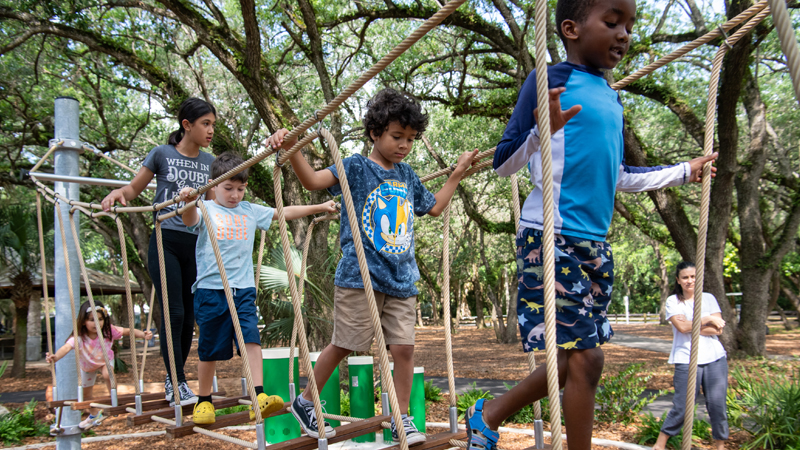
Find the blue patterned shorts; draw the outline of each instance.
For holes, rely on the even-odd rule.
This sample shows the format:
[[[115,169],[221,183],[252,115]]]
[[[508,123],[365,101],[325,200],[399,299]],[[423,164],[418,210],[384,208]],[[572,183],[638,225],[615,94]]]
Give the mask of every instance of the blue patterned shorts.
[[[555,234],[557,344],[562,349],[590,349],[605,343],[614,335],[606,314],[610,302],[614,275],[613,257],[610,244]],[[529,228],[521,228],[517,236],[517,246],[516,253],[519,283],[517,308],[521,338],[525,352],[545,349],[544,332],[544,304],[542,246],[542,231]]]

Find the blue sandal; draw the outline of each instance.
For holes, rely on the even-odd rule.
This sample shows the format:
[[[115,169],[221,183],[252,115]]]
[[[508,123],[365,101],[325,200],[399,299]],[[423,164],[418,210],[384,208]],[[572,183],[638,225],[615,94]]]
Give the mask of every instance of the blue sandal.
[[[483,409],[484,399],[480,399],[466,412],[466,430],[468,435],[467,446],[468,450],[496,450],[499,437],[499,433],[489,428],[483,420]]]

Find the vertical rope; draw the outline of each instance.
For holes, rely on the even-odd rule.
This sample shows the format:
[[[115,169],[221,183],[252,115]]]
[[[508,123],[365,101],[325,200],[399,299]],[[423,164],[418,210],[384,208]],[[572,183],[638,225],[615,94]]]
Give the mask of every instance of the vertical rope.
[[[45,321],[48,352],[53,356],[53,339],[49,314],[50,309],[49,304],[49,286],[47,281],[46,262],[46,253],[44,243],[44,236],[42,216],[41,195],[37,189],[36,197],[38,233],[40,249],[40,255],[41,273],[44,301]],[[56,382],[55,363],[50,363],[49,368],[51,372],[52,380],[52,385],[56,387]]]
[[[173,400],[177,406],[181,401],[180,392],[178,388],[178,382],[172,337],[166,274],[161,223],[156,216],[155,225],[155,231],[156,235],[158,259],[160,275],[162,296],[162,319],[165,325],[165,330],[166,336],[160,336],[161,339],[167,338],[167,343],[170,375],[173,388]]]
[[[93,319],[96,325],[104,361],[109,375],[110,384],[112,389],[116,389],[117,386],[113,368],[113,363],[108,360],[108,349],[105,338],[99,325],[99,318],[95,309],[96,305],[93,299],[93,295],[89,278],[87,273],[74,218],[74,211],[70,211],[70,222],[72,234],[77,252],[80,270],[82,275]],[[110,317],[107,318],[110,324]]]
[[[201,211],[208,237],[214,253],[228,306],[241,356],[243,373],[247,381],[247,389],[252,401],[252,406],[255,413],[255,419],[257,425],[263,422],[253,380],[240,323],[236,306],[227,276],[222,257],[216,237],[216,227],[212,221],[205,205],[203,201],[196,201],[197,205]]]
[[[130,333],[130,339],[132,368],[135,392],[137,395],[141,394],[139,383],[139,379],[136,344],[134,308],[131,290],[130,279],[127,255],[126,236],[125,236],[121,220],[118,215],[114,219],[116,224],[120,241],[120,245],[122,258],[122,269],[126,295],[127,303],[128,320]]]
[[[445,208],[442,215],[443,229],[443,241],[442,264],[443,269],[442,288],[443,321],[445,338],[446,354],[446,361],[448,376],[449,399],[451,407],[457,406],[457,397],[454,376],[454,369],[452,351],[452,334],[451,329],[452,325],[450,295],[450,222],[451,204],[448,204]]]
[[[555,274],[553,188],[550,120],[546,47],[546,32],[548,12],[547,2],[538,1],[535,8],[535,50],[540,148],[542,163],[543,219],[543,254],[545,341],[548,390],[550,403],[551,443],[553,449],[562,450],[561,420],[557,358],[557,350],[555,311]]]
[[[775,26],[781,43],[781,47],[786,57],[796,99],[800,102],[800,53],[797,42],[796,33],[794,28],[784,0],[769,0],[770,9],[772,10],[773,20]]]
[[[408,450],[408,445],[404,427],[398,425],[402,423],[401,415],[389,364],[385,341],[381,324],[380,317],[376,304],[369,271],[364,252],[357,213],[355,211],[346,172],[342,161],[337,142],[328,130],[320,128],[318,132],[328,143],[335,163],[342,193],[342,198],[345,203],[349,222],[353,231],[355,249],[357,257],[375,333],[375,338],[378,350],[382,377],[386,377],[386,385],[393,417],[395,422],[401,449]],[[452,0],[448,5],[455,2],[459,0]]]
[[[696,267],[696,275],[692,327],[690,361],[686,397],[686,405],[683,429],[682,450],[690,450],[693,424],[698,359],[699,355],[699,342],[701,323],[706,246],[711,187],[711,161],[703,166],[700,214],[697,234]],[[709,85],[704,135],[704,156],[710,156],[713,152],[715,129],[718,84],[724,57],[728,51],[737,41],[765,18],[770,12],[770,8],[764,8],[722,44],[714,57]]]
[[[267,233],[266,230],[261,230],[261,236],[258,254],[257,264],[255,274],[255,284],[257,291],[260,285],[260,274],[262,266]]]
[[[146,325],[144,331],[148,331],[151,327],[155,295],[156,295],[155,286],[152,286],[147,319]],[[140,380],[144,380],[144,375],[146,362],[147,352],[147,345],[145,342],[144,348],[142,354],[142,363],[140,375]]]
[[[72,315],[73,335],[76,371],[78,382],[78,386],[82,387],[82,381],[79,357],[82,345],[79,332],[79,326],[77,322],[77,313],[75,307],[75,299],[71,275],[68,250],[67,246],[65,229],[63,224],[62,211],[60,206],[57,201],[55,204],[57,211],[55,215],[58,223],[61,235],[62,251],[65,265],[65,269],[70,299],[70,303]],[[75,245],[79,246],[76,240]]]
[[[512,208],[515,226],[515,230],[517,234],[519,233],[521,213],[518,178],[516,174],[512,174],[510,178],[512,197]],[[526,353],[528,366],[530,373],[534,372],[536,368],[535,356],[533,351]],[[538,400],[533,403],[535,420],[541,420],[542,418],[541,402]],[[516,242],[513,243],[516,247]]]
[[[302,299],[304,295],[304,288],[307,265],[307,259],[309,251],[312,233],[316,224],[316,220],[311,220],[309,225],[307,231],[302,254],[301,270],[298,282],[298,290],[300,298]],[[290,349],[293,349],[295,345],[297,334],[297,320],[302,320],[302,317],[299,318],[295,315],[290,345]],[[294,357],[293,353],[291,353],[289,363],[289,382],[293,384]]]
[[[325,439],[325,421],[320,401],[319,394],[313,369],[311,365],[308,346],[304,324],[302,320],[302,309],[300,296],[294,278],[294,271],[286,222],[284,212],[281,181],[281,167],[276,165],[273,172],[276,212],[278,219],[281,242],[285,260],[290,292],[295,318],[295,328],[299,337],[300,361],[308,377],[307,389],[310,390],[318,425],[319,439]],[[290,347],[290,362],[294,357],[294,349]]]

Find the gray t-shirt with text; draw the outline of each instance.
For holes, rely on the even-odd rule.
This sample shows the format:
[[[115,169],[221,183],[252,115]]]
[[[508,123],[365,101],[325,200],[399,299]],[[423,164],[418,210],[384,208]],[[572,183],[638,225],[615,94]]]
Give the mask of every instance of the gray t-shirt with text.
[[[173,145],[161,145],[153,149],[147,156],[142,164],[154,173],[157,183],[157,189],[153,204],[157,204],[171,199],[178,194],[183,187],[199,188],[207,184],[210,177],[210,167],[215,158],[212,154],[201,151],[197,157],[191,158],[181,155]],[[162,229],[170,229],[194,234],[198,231],[189,231],[180,217],[175,216],[162,222]],[[161,215],[175,210],[175,204],[160,211]]]

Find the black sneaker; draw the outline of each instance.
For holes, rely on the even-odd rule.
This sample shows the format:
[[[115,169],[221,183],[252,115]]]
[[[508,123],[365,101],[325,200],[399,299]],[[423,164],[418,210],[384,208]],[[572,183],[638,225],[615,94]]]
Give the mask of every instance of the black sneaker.
[[[313,403],[307,405],[302,405],[300,402],[300,395],[291,403],[291,412],[308,436],[314,438],[319,438],[318,425]],[[335,431],[328,422],[325,422],[325,435],[327,439],[335,436]]]
[[[402,418],[407,440],[409,446],[425,442],[427,438],[426,435],[418,430],[413,422],[413,416],[407,416]],[[400,442],[395,424],[392,418],[392,437],[395,442]]]
[[[186,381],[181,381],[178,386],[178,391],[180,396],[181,402],[180,400],[181,406],[183,406],[196,403],[198,399],[189,387]],[[171,402],[171,406],[174,406],[174,402]]]
[[[165,380],[164,386],[165,396],[165,400],[170,403],[171,406],[174,406],[173,399],[174,393],[174,389],[170,379],[168,375]]]

